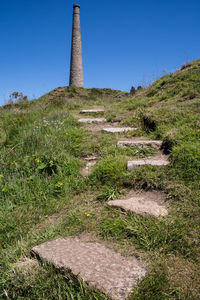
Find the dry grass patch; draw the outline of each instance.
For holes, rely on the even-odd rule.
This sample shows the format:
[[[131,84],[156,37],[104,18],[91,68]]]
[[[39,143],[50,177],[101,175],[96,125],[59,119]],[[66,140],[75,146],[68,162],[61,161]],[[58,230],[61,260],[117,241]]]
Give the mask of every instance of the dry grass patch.
[[[189,299],[193,300],[200,299],[200,283],[199,272],[200,266],[199,262],[197,263],[191,262],[180,257],[172,256],[166,260],[168,268],[168,276],[170,284],[170,285],[175,286],[179,289],[180,294],[182,298],[180,299]]]
[[[20,258],[17,262],[13,264],[12,269],[12,276],[19,276],[19,274],[27,277],[29,281],[30,280],[34,280],[36,275],[38,274],[40,267],[38,261],[38,260],[31,258],[25,256],[25,257]]]

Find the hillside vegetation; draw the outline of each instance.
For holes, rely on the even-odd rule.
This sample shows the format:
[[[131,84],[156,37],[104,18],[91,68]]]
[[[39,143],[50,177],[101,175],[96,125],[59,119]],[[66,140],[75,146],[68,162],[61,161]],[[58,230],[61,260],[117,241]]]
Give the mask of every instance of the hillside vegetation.
[[[135,255],[147,262],[147,275],[134,290],[130,299],[142,300],[187,299],[200,299],[199,253],[200,205],[200,59],[184,66],[175,73],[164,76],[145,89],[137,91],[133,96],[128,93],[107,89],[84,89],[73,87],[58,88],[35,101],[18,103],[1,107],[0,112],[0,232],[0,299],[109,299],[97,291],[89,289],[86,285],[71,278],[67,279],[51,266],[37,262],[30,254],[31,247],[61,236],[65,237],[89,233],[95,240],[102,240],[124,255]],[[126,194],[130,189],[139,190],[159,190],[166,193],[170,209],[167,218],[142,217],[106,206],[106,200],[116,199],[121,195]],[[133,136],[163,140],[163,152],[169,154],[170,166],[159,168],[145,166],[128,173],[126,163],[128,159],[153,155],[155,150],[149,147],[142,149],[135,147],[130,149],[118,148],[116,144],[119,138]],[[139,128],[133,133],[113,135],[89,130],[77,121],[81,109],[104,105],[106,122],[114,122]],[[81,170],[84,166],[83,158],[94,154],[99,157],[99,161],[87,177],[82,176]]]

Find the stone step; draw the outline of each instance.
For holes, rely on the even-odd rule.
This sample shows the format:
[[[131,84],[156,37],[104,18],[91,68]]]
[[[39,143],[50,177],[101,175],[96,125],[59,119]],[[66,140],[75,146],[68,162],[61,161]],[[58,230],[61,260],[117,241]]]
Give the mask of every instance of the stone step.
[[[128,161],[127,163],[127,167],[128,171],[130,171],[134,169],[136,167],[148,165],[161,167],[159,166],[165,166],[169,164],[169,160],[168,162],[167,158],[149,158],[147,159],[137,159],[132,161]]]
[[[98,108],[100,109],[85,109],[80,112],[83,114],[89,114],[92,113],[90,114],[95,113],[100,113],[104,112],[104,109],[102,108]]]
[[[146,147],[148,146],[156,149],[160,149],[162,145],[162,141],[156,140],[143,140],[136,139],[132,140],[126,140],[118,141],[117,146],[120,147],[132,147],[136,146],[141,148]]]
[[[102,292],[107,294],[112,298],[118,300],[126,299],[133,287],[137,285],[139,279],[141,279],[145,274],[145,269],[141,261],[134,257],[124,257],[120,254],[108,248],[103,244],[95,242],[85,242],[78,238],[58,238],[58,239],[42,244],[33,248],[32,252],[49,263],[52,263],[56,268],[64,270],[82,280],[88,284],[93,288],[97,288]]]
[[[110,206],[120,208],[125,211],[130,211],[136,214],[141,215],[150,215],[156,217],[162,216],[166,216],[168,215],[168,211],[165,203],[166,199],[164,194],[160,192],[139,192],[141,193],[134,192],[130,192],[126,197],[121,199],[109,201],[108,204]]]
[[[112,133],[122,133],[130,131],[137,130],[137,128],[125,127],[106,127],[108,128],[103,128],[102,130],[103,132]]]
[[[83,123],[89,124],[94,123],[101,123],[106,122],[106,119],[104,118],[86,118],[82,119],[79,119],[78,122]]]

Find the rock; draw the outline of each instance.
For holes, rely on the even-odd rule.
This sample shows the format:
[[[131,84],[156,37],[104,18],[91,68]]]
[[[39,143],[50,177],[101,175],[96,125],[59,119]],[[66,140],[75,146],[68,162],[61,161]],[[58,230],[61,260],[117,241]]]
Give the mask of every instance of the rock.
[[[92,113],[90,114],[95,113],[99,113],[104,112],[104,109],[99,109],[101,108],[97,109],[86,109],[81,111],[81,113],[85,114],[89,114]]]
[[[103,128],[102,130],[103,132],[112,133],[121,133],[129,131],[137,130],[137,128],[125,127],[106,127],[108,128]]]
[[[140,193],[132,192],[127,195],[127,197],[121,199],[109,201],[107,205],[120,208],[125,211],[130,211],[136,214],[141,215],[146,215],[144,214],[150,215],[156,217],[163,216],[167,216],[168,212],[168,211],[165,204],[165,197],[163,193],[159,192],[144,192]]]
[[[83,123],[91,124],[92,123],[101,123],[106,122],[106,119],[104,118],[94,118],[92,119],[89,118],[85,119],[79,119],[78,122]]]
[[[169,164],[169,163],[170,162],[165,159],[160,158],[162,159],[160,159],[150,158],[148,159],[139,159],[131,161],[128,161],[127,166],[128,171],[130,171],[134,169],[136,167],[147,165],[156,166],[160,167],[161,166],[165,166]]]
[[[101,292],[106,293],[112,298],[117,300],[121,300],[127,298],[132,289],[145,274],[145,269],[142,263],[134,257],[124,257],[100,243],[94,242],[86,242],[82,241],[78,238],[59,238],[35,247],[32,250],[37,256],[46,261],[53,264],[56,268],[64,270],[70,274],[79,278],[94,288],[98,288]]]
[[[127,140],[119,141],[117,144],[118,147],[133,147],[135,146],[143,148],[144,147],[148,146],[156,149],[160,149],[162,145],[162,141],[152,140],[138,140],[140,139],[136,140],[137,139],[133,140]]]

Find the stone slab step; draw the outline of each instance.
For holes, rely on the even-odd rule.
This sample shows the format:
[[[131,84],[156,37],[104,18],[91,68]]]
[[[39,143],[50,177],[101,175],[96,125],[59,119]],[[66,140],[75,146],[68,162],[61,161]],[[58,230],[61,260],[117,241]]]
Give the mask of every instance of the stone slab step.
[[[118,300],[126,299],[134,286],[137,285],[138,280],[142,278],[145,274],[145,269],[141,261],[134,257],[124,257],[100,243],[83,241],[78,238],[58,238],[58,239],[42,244],[33,248],[32,251],[42,259],[52,264],[56,267],[74,275],[81,279],[92,287],[97,288],[102,292],[106,293],[112,298]]]
[[[102,108],[98,108],[100,109],[85,109],[80,112],[83,114],[98,113],[104,112],[104,109]]]
[[[127,163],[127,167],[128,171],[130,171],[134,169],[136,167],[148,165],[161,167],[159,166],[165,166],[169,164],[169,161],[168,160],[163,158],[158,159],[152,158],[153,159],[148,158],[150,159],[139,159],[131,161],[128,161]]]
[[[135,146],[143,148],[144,147],[148,146],[156,149],[160,149],[162,145],[162,141],[156,140],[142,140],[136,139],[138,140],[134,139],[136,140],[126,140],[118,141],[117,146],[120,147],[133,147]]]
[[[166,201],[164,194],[163,194],[159,192],[148,192],[138,193],[134,192],[133,194],[129,193],[129,194],[126,198],[115,200],[109,201],[108,204],[110,206],[120,208],[125,211],[130,211],[136,214],[141,215],[150,215],[156,217],[163,216],[167,216],[168,212],[167,208],[165,204],[165,199]]]
[[[106,122],[106,119],[104,118],[86,118],[88,119],[85,118],[83,119],[79,119],[78,122],[83,123],[89,124],[94,123],[101,123]]]
[[[137,130],[137,128],[125,127],[106,127],[108,128],[103,128],[102,130],[103,132],[112,133],[122,133],[130,131]]]

